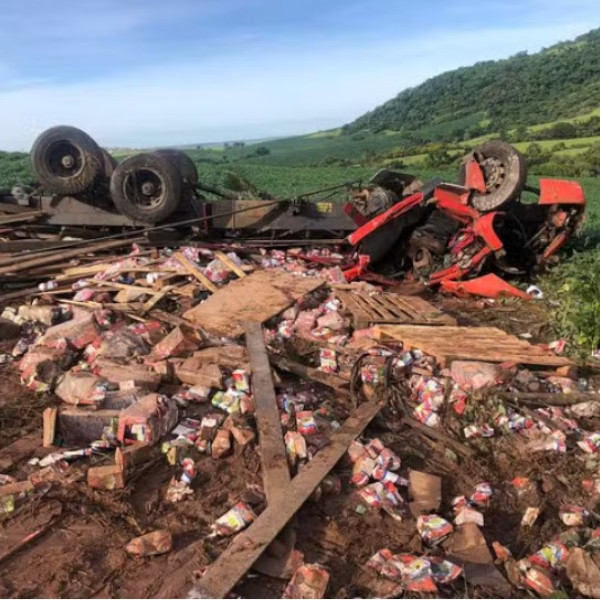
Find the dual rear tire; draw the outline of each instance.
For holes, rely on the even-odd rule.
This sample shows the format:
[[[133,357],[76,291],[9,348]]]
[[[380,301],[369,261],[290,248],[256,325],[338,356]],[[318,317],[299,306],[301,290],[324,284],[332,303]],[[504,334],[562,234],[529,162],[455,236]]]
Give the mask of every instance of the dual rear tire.
[[[110,182],[110,195],[117,210],[139,222],[151,224],[166,220],[177,210],[185,192],[199,182],[196,166],[187,154],[179,150],[165,149],[131,156],[119,163],[105,150],[99,147],[89,135],[75,127],[59,126],[44,131],[35,141],[31,151],[32,167],[42,188],[55,194],[70,195],[83,193],[92,189],[96,183],[103,181]]]

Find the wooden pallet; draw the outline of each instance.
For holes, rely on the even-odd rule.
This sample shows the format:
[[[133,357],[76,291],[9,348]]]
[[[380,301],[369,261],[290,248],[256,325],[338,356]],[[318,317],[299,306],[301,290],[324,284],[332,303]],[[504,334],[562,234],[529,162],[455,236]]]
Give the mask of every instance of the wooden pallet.
[[[375,337],[381,341],[403,342],[405,349],[416,348],[436,357],[443,367],[453,360],[478,360],[488,362],[513,362],[526,365],[555,367],[576,364],[570,359],[556,355],[552,352],[494,327],[426,326],[398,325],[389,325],[381,324],[374,328]]]
[[[299,298],[325,284],[325,280],[313,277],[300,277],[278,270],[258,270],[243,278],[234,280],[215,292],[205,301],[184,313],[183,317],[212,335],[223,337],[236,337],[244,333],[244,321],[250,321],[262,323],[283,311],[291,305]]]
[[[335,289],[335,295],[343,304],[344,311],[352,316],[354,327],[360,329],[375,324],[397,324],[456,325],[456,319],[442,312],[425,300],[417,296],[407,296],[391,293],[384,293],[370,294],[363,291],[352,291]]]

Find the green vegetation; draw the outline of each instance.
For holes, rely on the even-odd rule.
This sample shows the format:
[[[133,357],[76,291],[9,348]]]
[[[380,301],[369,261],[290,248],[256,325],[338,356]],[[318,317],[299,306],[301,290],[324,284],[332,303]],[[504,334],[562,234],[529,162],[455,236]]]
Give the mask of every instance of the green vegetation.
[[[375,168],[362,166],[348,167],[288,167],[265,165],[257,165],[237,163],[232,165],[210,165],[201,162],[198,166],[199,176],[201,180],[232,188],[238,190],[247,182],[254,189],[268,192],[276,197],[289,198],[311,191],[341,183],[360,180],[364,183],[374,174]],[[426,170],[419,170],[419,176],[425,180],[441,175],[438,171]],[[441,173],[447,177],[454,177],[451,172]]]
[[[532,55],[522,52],[506,60],[480,62],[470,67],[464,67],[433,77],[417,87],[406,89],[392,99],[343,128],[343,133],[354,133],[365,130],[376,132],[390,129],[403,133],[408,138],[421,143],[432,141],[456,141],[519,126],[534,125],[583,114],[597,109],[600,92],[600,29],[595,29],[571,42],[564,42]]]
[[[583,359],[588,359],[591,353],[600,346],[600,285],[600,248],[589,248],[584,251],[576,251],[570,259],[562,262],[559,267],[550,273],[544,280],[543,284],[550,292],[550,296],[557,304],[553,311],[553,320],[557,334],[570,340],[573,345],[572,350]]]
[[[300,136],[263,142],[257,145],[248,145],[242,148],[212,149],[198,149],[187,151],[196,162],[221,163],[235,163],[239,162],[260,165],[293,166],[351,166],[357,164],[370,163],[378,153],[390,151],[403,143],[402,135],[395,133],[387,133],[375,134],[367,132],[341,136],[338,129],[331,132],[321,132],[317,135]],[[259,147],[264,149],[257,154]]]
[[[5,189],[10,189],[13,185],[29,183],[33,178],[28,154],[16,152],[11,153],[0,151],[0,190]]]

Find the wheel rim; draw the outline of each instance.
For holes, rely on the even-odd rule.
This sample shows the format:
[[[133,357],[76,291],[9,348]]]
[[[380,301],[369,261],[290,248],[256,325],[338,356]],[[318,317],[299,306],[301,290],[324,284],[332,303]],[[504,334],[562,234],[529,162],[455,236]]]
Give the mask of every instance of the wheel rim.
[[[74,144],[66,140],[60,140],[49,145],[47,152],[47,165],[48,169],[53,176],[64,178],[70,178],[76,176],[82,171],[85,161],[84,154],[80,148]]]
[[[148,169],[139,169],[128,174],[125,179],[124,184],[124,194],[127,199],[143,210],[150,210],[155,208],[163,202],[164,189],[165,189],[163,178],[155,171]]]
[[[412,261],[414,270],[420,274],[425,274],[430,272],[432,268],[433,264],[433,258],[431,252],[426,248],[419,248],[415,253]]]
[[[506,177],[506,169],[504,163],[498,159],[493,157],[489,157],[479,161],[480,167],[482,168],[486,187],[486,193],[488,194],[492,193],[502,186]]]

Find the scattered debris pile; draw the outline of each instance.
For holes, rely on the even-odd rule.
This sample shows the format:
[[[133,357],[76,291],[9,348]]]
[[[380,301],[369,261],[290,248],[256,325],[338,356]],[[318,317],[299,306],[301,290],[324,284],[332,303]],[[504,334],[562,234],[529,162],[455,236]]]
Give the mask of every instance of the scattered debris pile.
[[[407,591],[461,596],[466,588],[487,588],[502,596],[532,592],[544,598],[561,590],[594,597],[600,590],[596,502],[600,496],[600,399],[593,379],[582,378],[572,360],[494,327],[469,327],[423,298],[391,293],[364,281],[348,283],[340,267],[346,258],[332,249],[249,250],[242,247],[218,250],[192,247],[146,251],[134,246],[128,254],[68,268],[35,294],[35,300],[5,306],[2,315],[4,345],[3,363],[13,362],[25,387],[49,400],[43,414],[43,441],[22,460],[0,456],[0,509],[6,529],[37,498],[37,507],[56,500],[56,491],[85,493],[91,504],[131,494],[147,480],[155,483],[142,526],[122,545],[130,560],[164,561],[153,571],[154,585],[136,593],[161,597],[180,597],[193,589],[207,597],[225,597],[234,590],[252,596],[252,572],[273,597],[396,597]],[[4,561],[51,530],[58,513],[0,556]],[[298,524],[295,513],[318,507],[315,514]],[[177,530],[180,518],[189,529]]]

